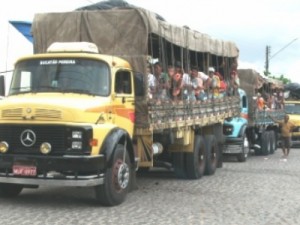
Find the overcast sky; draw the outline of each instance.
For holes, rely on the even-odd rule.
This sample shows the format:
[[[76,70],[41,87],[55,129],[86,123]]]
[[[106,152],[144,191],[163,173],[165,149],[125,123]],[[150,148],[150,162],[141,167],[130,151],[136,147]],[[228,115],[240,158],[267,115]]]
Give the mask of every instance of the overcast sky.
[[[300,0],[262,0],[258,1],[248,0],[185,0],[181,1],[173,0],[127,0],[128,3],[148,9],[157,13],[163,17],[170,23],[178,25],[187,25],[192,29],[209,35],[216,38],[235,42],[240,51],[239,64],[239,68],[252,68],[260,72],[264,71],[265,59],[265,51],[266,45],[271,45],[271,56],[269,70],[274,75],[278,75],[283,74],[294,82],[300,83],[299,75],[300,71]],[[32,47],[30,43],[10,25],[8,24],[8,20],[18,20],[31,22],[35,13],[46,12],[58,12],[74,10],[76,8],[98,2],[95,0],[10,0],[5,2],[5,6],[0,7],[0,71],[9,70],[17,57],[32,52]]]

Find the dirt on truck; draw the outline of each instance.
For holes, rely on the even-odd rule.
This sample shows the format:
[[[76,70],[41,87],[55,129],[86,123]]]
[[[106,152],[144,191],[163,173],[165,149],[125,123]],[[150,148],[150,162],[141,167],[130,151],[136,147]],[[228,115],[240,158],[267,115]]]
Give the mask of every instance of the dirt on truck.
[[[16,196],[25,188],[43,185],[54,186],[93,186],[96,200],[101,204],[111,206],[121,204],[134,185],[136,170],[155,167],[165,167],[173,169],[178,178],[198,179],[205,175],[214,175],[216,168],[222,166],[221,150],[224,143],[223,124],[225,119],[240,114],[240,97],[233,95],[210,97],[203,101],[180,98],[150,98],[147,70],[157,60],[162,66],[163,70],[179,61],[181,69],[188,72],[193,64],[207,71],[210,66],[221,72],[225,79],[229,79],[232,64],[236,63],[238,58],[238,49],[234,43],[216,39],[191,29],[170,24],[159,17],[154,13],[141,8],[115,7],[101,11],[92,7],[93,10],[78,10],[72,12],[35,14],[32,26],[32,32],[34,39],[34,54],[20,58],[16,62],[8,95],[0,104],[0,194],[8,196]],[[211,88],[205,90],[209,96]]]

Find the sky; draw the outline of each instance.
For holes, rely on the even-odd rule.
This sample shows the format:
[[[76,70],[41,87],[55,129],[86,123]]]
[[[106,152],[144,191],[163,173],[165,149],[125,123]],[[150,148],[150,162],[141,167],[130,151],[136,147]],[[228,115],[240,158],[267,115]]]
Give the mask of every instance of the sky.
[[[234,42],[240,50],[239,61],[239,68],[251,68],[261,73],[265,70],[266,52],[266,45],[270,46],[271,50],[270,54],[269,69],[272,75],[277,76],[283,75],[288,78],[293,82],[300,83],[299,73],[300,73],[300,0],[262,0],[258,1],[248,0],[186,0],[182,1],[172,0],[127,0],[128,3],[137,6],[142,7],[157,13],[170,23],[181,26],[187,25],[191,29],[207,34],[214,38]],[[16,59],[22,55],[32,53],[32,45],[13,27],[7,22],[10,20],[18,20],[32,22],[35,13],[72,11],[77,8],[98,2],[97,0],[11,0],[6,2],[4,6],[0,8],[0,72],[11,70]]]

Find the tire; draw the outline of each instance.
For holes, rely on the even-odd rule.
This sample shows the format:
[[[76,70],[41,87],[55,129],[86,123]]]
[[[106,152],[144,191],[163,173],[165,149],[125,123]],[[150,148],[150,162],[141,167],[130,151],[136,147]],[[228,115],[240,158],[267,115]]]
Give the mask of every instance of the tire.
[[[274,132],[274,140],[275,144],[274,145],[275,147],[274,152],[278,149],[279,145],[278,144],[278,137],[279,139],[277,132],[276,131],[272,131]]]
[[[150,171],[150,167],[139,167],[137,171],[137,173],[142,174],[148,173]]]
[[[269,133],[270,132],[266,131],[262,133],[261,138],[261,147],[262,155],[264,155],[265,156],[270,154],[270,142]]]
[[[213,175],[215,172],[217,167],[218,155],[218,145],[215,136],[211,135],[206,135],[205,137],[206,155],[205,171],[205,175]]]
[[[270,145],[270,154],[274,154],[274,153],[276,149],[276,142],[275,135],[274,131],[269,131]]]
[[[173,165],[175,176],[180,179],[184,179],[187,178],[187,175],[185,163],[185,155],[186,153],[181,152],[177,152],[172,154],[173,156]]]
[[[127,194],[129,191],[133,179],[133,174],[128,153],[124,148],[124,145],[118,144],[113,155],[112,161],[112,165],[108,168],[106,170],[105,176],[104,180],[105,180],[104,184],[96,186],[95,187],[96,201],[102,205],[109,206],[113,206],[118,205],[125,201]],[[125,161],[123,160],[124,154],[125,150]]]
[[[23,185],[15,184],[4,183],[0,183],[0,196],[3,197],[14,197],[18,196],[21,192],[24,186]]]
[[[256,157],[257,156],[258,156],[262,154],[262,150],[260,149],[254,149]]]
[[[186,153],[186,174],[187,178],[192,179],[199,179],[204,175],[206,158],[206,154],[205,143],[203,137],[199,135],[195,135],[194,147],[194,151],[191,153]]]
[[[222,168],[223,166],[223,152],[224,144],[219,144],[218,147],[218,157],[217,164],[217,168]]]
[[[248,139],[245,133],[243,136],[243,141],[241,146],[242,150],[242,153],[238,155],[237,156],[237,160],[240,162],[245,162],[247,160],[249,153],[250,149],[249,148],[249,144]]]

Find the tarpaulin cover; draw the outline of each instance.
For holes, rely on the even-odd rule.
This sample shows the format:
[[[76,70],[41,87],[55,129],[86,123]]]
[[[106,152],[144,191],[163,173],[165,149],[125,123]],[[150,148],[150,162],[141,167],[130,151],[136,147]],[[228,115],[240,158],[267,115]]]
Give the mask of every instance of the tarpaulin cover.
[[[149,34],[156,34],[174,44],[181,47],[200,52],[205,52],[220,56],[229,57],[238,57],[239,52],[237,46],[233,43],[212,38],[208,35],[196,31],[170,24],[157,18],[156,14],[145,9],[139,8],[114,8],[107,10],[83,10],[59,13],[50,13],[36,14],[33,21],[32,28],[33,36],[35,40],[34,45],[34,53],[43,53],[54,42],[74,42],[83,41],[96,43],[101,53],[119,56],[128,60],[136,71],[144,72],[146,67],[148,52],[148,42]]]

